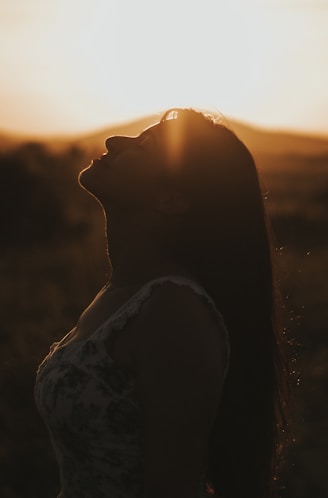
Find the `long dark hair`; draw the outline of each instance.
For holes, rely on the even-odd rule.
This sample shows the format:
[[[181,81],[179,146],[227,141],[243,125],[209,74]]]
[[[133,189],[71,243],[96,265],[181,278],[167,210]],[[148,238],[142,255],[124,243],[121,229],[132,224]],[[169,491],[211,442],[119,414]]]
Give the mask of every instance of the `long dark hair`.
[[[213,298],[225,321],[229,333],[231,352],[228,374],[224,386],[216,421],[211,433],[207,476],[209,492],[221,498],[240,498],[244,496],[255,498],[275,497],[279,464],[286,437],[289,419],[289,403],[288,364],[285,354],[285,337],[278,317],[281,303],[273,273],[273,256],[272,241],[256,168],[251,153],[233,132],[212,117],[190,109],[170,109],[162,118],[164,132],[166,120],[174,119],[173,135],[168,125],[163,154],[173,171],[177,185],[188,194],[192,207],[182,218],[173,238],[168,243],[166,249],[171,257],[189,270]]]

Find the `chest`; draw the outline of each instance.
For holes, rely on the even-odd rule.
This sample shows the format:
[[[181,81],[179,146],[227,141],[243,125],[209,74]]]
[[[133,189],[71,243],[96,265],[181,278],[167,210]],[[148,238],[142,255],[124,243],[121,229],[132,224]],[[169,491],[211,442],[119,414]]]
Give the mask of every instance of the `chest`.
[[[90,304],[82,313],[75,328],[65,344],[76,341],[82,341],[89,338],[102,324],[115,314],[120,311],[125,304],[137,291],[138,287],[130,287],[124,289],[110,292],[105,290],[100,292]],[[106,341],[106,348],[108,353],[117,363],[121,367],[129,371],[133,371],[133,352],[138,326],[138,317],[137,316],[128,320],[125,326],[121,329],[113,329]]]
[[[110,454],[113,450],[114,464],[118,447],[124,449],[125,442],[135,452],[139,446],[139,439],[142,435],[142,416],[134,380],[115,361],[111,361],[105,353],[101,342],[93,341],[73,342],[69,346],[57,349],[41,368],[38,373],[35,386],[35,400],[38,408],[51,433],[56,452],[64,465],[68,465],[68,473],[71,477],[73,466],[81,471],[88,462],[92,462],[92,470],[99,463],[101,469],[105,467],[107,475]]]

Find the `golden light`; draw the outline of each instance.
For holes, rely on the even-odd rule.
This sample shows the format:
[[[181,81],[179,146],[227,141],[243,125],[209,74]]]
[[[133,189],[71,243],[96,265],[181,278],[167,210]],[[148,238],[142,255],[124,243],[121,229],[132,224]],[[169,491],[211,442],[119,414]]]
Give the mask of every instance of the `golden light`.
[[[188,0],[157,2],[149,0],[56,0],[30,0],[9,16],[0,33],[0,41],[6,49],[0,58],[3,67],[1,104],[3,119],[0,127],[28,129],[43,133],[87,130],[172,107],[190,106],[218,111],[260,124],[275,126],[291,126],[307,116],[305,125],[311,126],[311,120],[321,115],[324,123],[327,115],[322,102],[327,102],[328,73],[321,62],[328,54],[326,32],[327,17],[314,9],[311,13],[311,26],[308,8],[291,9],[288,1],[257,0],[206,0],[199,2]],[[321,95],[321,102],[313,103],[316,95]],[[9,8],[13,5],[11,0],[4,0]]]

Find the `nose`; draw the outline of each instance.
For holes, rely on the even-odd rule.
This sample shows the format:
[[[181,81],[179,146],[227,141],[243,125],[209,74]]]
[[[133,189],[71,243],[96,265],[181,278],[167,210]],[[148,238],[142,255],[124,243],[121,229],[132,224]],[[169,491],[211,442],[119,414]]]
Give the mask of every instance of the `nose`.
[[[121,150],[129,145],[133,139],[132,137],[124,136],[112,136],[108,138],[107,138],[105,142],[105,145],[109,153],[115,153],[113,154],[120,152]]]

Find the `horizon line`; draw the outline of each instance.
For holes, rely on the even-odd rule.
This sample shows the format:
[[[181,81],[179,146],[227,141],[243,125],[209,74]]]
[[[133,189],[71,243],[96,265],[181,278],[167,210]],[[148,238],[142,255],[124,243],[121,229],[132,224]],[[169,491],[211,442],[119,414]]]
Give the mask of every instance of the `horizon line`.
[[[51,140],[58,141],[68,141],[86,138],[93,135],[104,132],[108,129],[112,129],[136,125],[140,122],[154,118],[154,125],[157,115],[159,121],[162,112],[142,115],[140,117],[127,120],[116,121],[107,125],[91,128],[86,128],[85,130],[66,132],[33,132],[31,133],[23,131],[8,129],[0,127],[0,139],[12,139],[20,141],[27,141],[25,140],[46,142]],[[222,119],[228,128],[232,123],[250,128],[255,131],[275,134],[294,135],[299,137],[304,136],[316,139],[328,140],[328,131],[310,129],[287,126],[276,126],[264,125],[222,114]],[[205,109],[203,112],[212,112]]]

